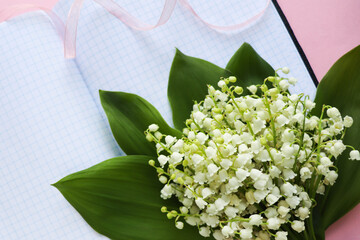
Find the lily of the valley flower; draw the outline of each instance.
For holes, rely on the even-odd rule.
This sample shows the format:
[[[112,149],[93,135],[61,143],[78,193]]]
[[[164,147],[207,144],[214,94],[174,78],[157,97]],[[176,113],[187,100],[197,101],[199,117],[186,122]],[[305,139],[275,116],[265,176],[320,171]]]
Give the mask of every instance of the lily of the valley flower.
[[[311,111],[316,105],[308,96],[289,94],[288,89],[291,84],[295,84],[297,80],[293,78],[282,78],[277,75],[266,78],[263,85],[252,85],[247,88],[252,95],[242,96],[243,88],[230,85],[237,81],[235,77],[221,79],[218,83],[219,91],[209,85],[208,94],[202,102],[194,104],[192,113],[186,123],[187,127],[183,130],[184,136],[181,140],[171,136],[164,136],[158,126],[151,124],[146,132],[148,140],[156,142],[159,166],[152,164],[159,172],[159,181],[164,184],[161,195],[164,200],[175,196],[183,205],[180,209],[164,210],[168,217],[175,220],[176,228],[183,229],[182,219],[190,225],[198,226],[200,235],[208,238],[211,234],[216,240],[231,239],[269,239],[284,240],[288,239],[288,233],[280,230],[286,224],[290,224],[292,229],[299,233],[305,230],[305,222],[309,217],[316,193],[324,194],[327,188],[334,184],[338,176],[335,160],[346,148],[342,140],[345,129],[351,126],[354,121],[348,115],[343,119],[338,109],[324,105],[321,117],[312,116]],[[350,153],[350,160],[360,160],[360,152],[354,149]],[[282,73],[289,74],[289,68],[281,68]],[[274,87],[269,89],[265,83],[270,81]]]

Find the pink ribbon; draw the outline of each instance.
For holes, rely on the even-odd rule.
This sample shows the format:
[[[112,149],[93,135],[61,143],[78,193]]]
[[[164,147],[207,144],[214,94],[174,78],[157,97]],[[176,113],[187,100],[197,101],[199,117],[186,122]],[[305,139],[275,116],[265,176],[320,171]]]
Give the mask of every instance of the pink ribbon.
[[[153,29],[166,23],[170,17],[175,7],[177,0],[166,0],[162,13],[158,21],[155,25],[150,25],[141,21],[133,16],[115,2],[112,0],[93,0],[107,10],[108,12],[116,17],[126,25],[136,30],[146,31]],[[76,31],[81,8],[84,0],[75,0],[69,12],[66,27],[65,38],[64,42],[65,48],[65,58],[75,58],[76,54]]]
[[[271,0],[268,0],[265,6],[260,12],[248,19],[243,22],[234,25],[224,26],[220,26],[211,24],[203,20],[195,11],[191,6],[188,1],[189,0],[179,0],[180,4],[190,11],[194,16],[206,25],[211,28],[220,31],[226,31],[237,30],[242,28],[248,25],[256,20],[262,16],[265,12],[269,5]]]
[[[17,5],[9,7],[2,11],[0,11],[0,22],[6,21],[16,15],[21,11],[33,10],[42,10],[49,16],[58,32],[64,42],[64,52],[65,58],[76,58],[76,39],[78,22],[81,10],[84,0],[74,0],[74,1],[69,12],[65,27],[61,20],[52,10],[34,5],[26,4]],[[116,17],[126,25],[136,30],[145,31],[153,29],[166,23],[169,19],[176,5],[177,0],[166,0],[160,17],[155,25],[148,24],[136,18],[112,0],[93,0],[107,10],[108,12]],[[187,0],[178,0],[181,5],[187,9],[198,19],[210,28],[221,31],[228,31],[240,29],[248,25],[261,17],[265,12],[269,5],[271,0],[267,0],[265,7],[258,13],[245,21],[234,25],[224,26],[219,26],[211,24],[205,21],[196,13]]]
[[[65,31],[65,26],[62,20],[50,9],[35,5],[31,4],[18,4],[20,5],[16,5],[10,6],[2,10],[0,10],[0,23],[10,19],[25,11],[36,11],[40,10],[46,13],[51,20],[61,39],[64,39]]]

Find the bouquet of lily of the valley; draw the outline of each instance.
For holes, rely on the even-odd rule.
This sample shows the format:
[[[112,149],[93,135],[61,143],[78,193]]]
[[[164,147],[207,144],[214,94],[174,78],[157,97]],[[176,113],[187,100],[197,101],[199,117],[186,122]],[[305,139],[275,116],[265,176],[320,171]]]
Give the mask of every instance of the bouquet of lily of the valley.
[[[170,73],[168,95],[173,112],[174,128],[170,127],[150,103],[138,96],[129,93],[100,91],[100,97],[116,141],[127,155],[108,160],[90,168],[68,176],[54,184],[74,207],[95,230],[112,239],[171,239],[175,240],[194,239],[245,239],[268,240],[324,239],[325,229],[359,203],[360,159],[358,134],[360,130],[360,67],[360,46],[345,55],[334,65],[321,82],[314,102],[305,94],[290,94],[289,87],[296,84],[297,79],[289,76],[289,69],[285,67],[275,70],[258,55],[248,44],[244,44],[234,55],[224,69],[200,59],[189,57],[177,50]]]

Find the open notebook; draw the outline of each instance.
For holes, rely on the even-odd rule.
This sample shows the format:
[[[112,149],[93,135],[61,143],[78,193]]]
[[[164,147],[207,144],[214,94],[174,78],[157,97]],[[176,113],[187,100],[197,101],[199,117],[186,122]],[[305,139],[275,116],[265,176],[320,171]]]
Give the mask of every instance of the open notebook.
[[[98,89],[132,92],[146,98],[159,110],[168,123],[172,123],[169,104],[166,97],[168,75],[176,47],[186,54],[205,59],[223,67],[231,56],[244,41],[248,42],[275,68],[287,66],[292,70],[291,75],[299,79],[299,83],[293,92],[305,92],[314,97],[315,87],[302,60],[273,4],[266,11],[262,18],[246,29],[231,33],[219,33],[206,27],[181,6],[177,6],[168,23],[152,31],[142,32],[131,30],[92,1],[86,1],[82,10],[79,23],[77,41],[77,58],[73,60],[64,60],[62,43],[48,18],[41,12],[29,13],[0,24],[0,214],[0,239],[99,239],[104,238],[92,230],[56,189],[50,185],[66,175],[84,169],[109,158],[123,154],[113,139],[99,101]],[[201,16],[208,21],[219,25],[240,22],[253,15],[264,6],[265,1],[199,0],[190,2]],[[118,1],[137,17],[149,22],[159,16],[163,2],[158,0],[124,1]],[[65,19],[72,1],[61,0],[55,8],[56,12]]]

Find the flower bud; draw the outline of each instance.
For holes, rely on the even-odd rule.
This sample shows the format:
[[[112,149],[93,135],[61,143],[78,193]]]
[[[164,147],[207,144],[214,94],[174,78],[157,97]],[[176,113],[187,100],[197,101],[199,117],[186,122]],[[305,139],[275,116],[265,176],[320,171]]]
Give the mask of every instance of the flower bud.
[[[239,95],[243,93],[243,88],[238,86],[237,87],[236,86],[234,90],[235,92],[235,93]]]
[[[159,177],[159,181],[164,184],[166,184],[168,179],[166,178],[168,177],[166,177],[162,175],[162,176]]]
[[[177,181],[178,183],[182,185],[184,184],[184,182],[183,178],[179,177],[178,176]]]
[[[165,206],[161,207],[161,212],[165,213],[166,211],[167,213],[167,208],[168,207]]]
[[[155,132],[159,129],[159,126],[156,124],[151,124],[148,129],[150,130],[148,131]]]
[[[344,126],[347,128],[351,127],[353,123],[353,121],[352,117],[348,116],[345,116],[344,119]]]
[[[279,94],[279,90],[276,88],[271,88],[268,92],[270,96],[274,98],[275,97]]]
[[[161,139],[163,135],[159,132],[155,132],[155,134],[154,134],[156,139],[160,140]]]
[[[147,133],[146,136],[147,141],[152,142],[154,140],[153,136],[149,133]]]
[[[288,74],[290,71],[288,67],[284,67],[281,69],[284,74]]]
[[[261,137],[260,139],[260,143],[263,145],[267,145],[267,141],[265,137]]]
[[[257,87],[254,85],[252,85],[246,88],[253,94],[256,94],[257,90]]]
[[[277,84],[280,82],[282,78],[278,77],[275,77],[274,83],[275,82]]]
[[[310,100],[306,100],[305,103],[305,108],[310,110],[314,108],[315,107],[315,103]]]
[[[184,225],[184,223],[180,221],[177,221],[175,225],[177,229],[178,228],[179,229],[183,229]]]
[[[190,145],[190,149],[192,152],[196,152],[198,150],[198,146],[196,144],[192,144]]]
[[[185,125],[189,125],[194,121],[192,119],[187,119],[185,123],[187,124]]]
[[[320,184],[317,189],[316,193],[323,195],[324,195],[325,191],[325,186],[322,184]]]
[[[271,142],[274,140],[273,135],[269,133],[269,134],[266,135],[266,139]]]
[[[223,144],[224,143],[224,139],[221,137],[217,137],[215,140],[216,143]]]
[[[269,80],[267,81],[274,82],[275,78],[274,76],[271,76],[266,79]]]
[[[279,83],[279,85],[282,91],[287,91],[290,85],[288,82],[289,81],[283,80],[282,79]]]
[[[181,207],[180,208],[180,212],[183,214],[187,214],[189,210],[187,210],[189,209],[184,206],[183,206]]]
[[[229,80],[231,83],[235,83],[237,80],[238,79],[234,76],[230,76],[229,79]]]
[[[262,84],[260,88],[261,90],[261,91],[265,93],[267,90],[268,92],[268,88],[264,83],[263,86]]]
[[[220,80],[218,83],[218,85],[221,89],[222,88],[226,86],[226,82],[224,80]]]
[[[226,112],[230,113],[231,112],[233,111],[233,106],[231,104],[227,104],[226,107]]]
[[[155,161],[153,160],[149,160],[148,163],[150,166],[155,166]]]
[[[175,216],[170,212],[167,213],[167,218],[170,219],[171,219]]]
[[[218,114],[222,112],[223,111],[219,108],[214,108],[213,107],[212,112]]]
[[[221,122],[223,119],[223,115],[219,114],[216,114],[218,115],[214,115],[216,116],[214,117],[216,121]]]
[[[289,78],[289,82],[291,85],[295,85],[297,83],[297,79],[293,77],[291,77]]]

